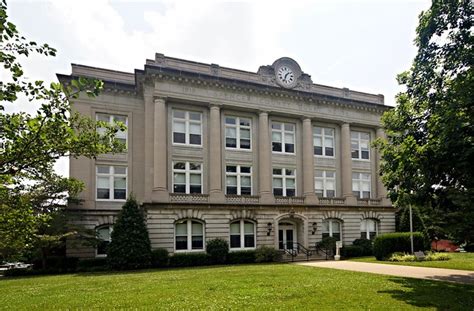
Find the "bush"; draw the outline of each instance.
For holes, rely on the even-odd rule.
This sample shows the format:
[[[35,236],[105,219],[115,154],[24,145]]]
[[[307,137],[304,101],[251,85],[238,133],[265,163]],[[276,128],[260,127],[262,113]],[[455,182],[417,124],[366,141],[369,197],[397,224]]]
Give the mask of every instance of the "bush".
[[[55,274],[47,270],[35,270],[31,268],[14,268],[12,269],[4,270],[3,273],[4,277],[8,277],[27,276],[41,275],[48,274]]]
[[[152,266],[155,267],[164,267],[168,266],[169,260],[169,254],[167,249],[161,248],[159,248],[152,251]]]
[[[206,244],[206,251],[212,263],[218,264],[222,264],[226,262],[227,256],[229,252],[229,246],[228,242],[222,239],[215,239],[208,241]]]
[[[230,252],[227,257],[227,263],[232,264],[254,263],[256,259],[256,251],[254,250],[246,250],[242,251],[238,251]]]
[[[467,244],[467,245],[463,247],[466,252],[474,252],[474,243],[470,243],[472,244]]]
[[[427,261],[446,261],[451,259],[451,257],[449,254],[445,253],[433,252],[429,252],[426,256],[424,260]]]
[[[416,257],[413,255],[402,253],[400,253],[396,252],[398,253],[393,253],[388,259],[388,261],[395,262],[412,262],[417,261]]]
[[[281,260],[282,258],[282,253],[279,251],[271,247],[265,246],[261,246],[260,248],[259,246],[255,252],[255,262],[259,263],[262,262],[276,262]]]
[[[380,235],[375,238],[373,249],[374,249],[374,254],[377,260],[383,260],[390,257],[390,255],[396,252],[408,253],[411,249],[410,238],[410,233],[389,233]],[[414,248],[415,251],[424,251],[429,249],[429,244],[427,240],[423,234],[418,232],[413,232]]]
[[[329,255],[337,253],[336,252],[336,243],[338,240],[337,238],[333,237],[326,237],[321,240],[321,241],[316,243],[316,247],[317,249],[321,249]]]
[[[169,258],[169,266],[174,267],[183,267],[198,266],[209,265],[210,263],[210,259],[208,254],[204,253],[177,253],[179,254],[175,254]]]
[[[355,246],[358,246],[362,248],[362,252],[363,251],[361,256],[372,256],[373,254],[373,244],[371,240],[365,239],[355,239],[352,244]]]
[[[341,256],[345,258],[358,257],[364,256],[364,250],[361,246],[353,245],[347,245],[349,246],[344,246],[341,250]]]
[[[107,258],[96,258],[92,259],[87,259],[81,260],[78,262],[77,269],[78,272],[90,272],[105,271],[109,269]]]
[[[46,258],[46,267],[44,270],[42,267],[42,260],[41,258],[33,260],[33,270],[39,270],[48,271],[48,273],[57,273],[76,272],[77,266],[79,259],[76,257],[54,256],[51,256]]]
[[[123,206],[121,211],[118,216],[117,221],[114,225],[111,237],[111,242],[108,247],[108,263],[111,268],[120,270],[145,268],[151,266],[151,246],[149,237],[143,214],[140,210],[137,201],[131,196]]]

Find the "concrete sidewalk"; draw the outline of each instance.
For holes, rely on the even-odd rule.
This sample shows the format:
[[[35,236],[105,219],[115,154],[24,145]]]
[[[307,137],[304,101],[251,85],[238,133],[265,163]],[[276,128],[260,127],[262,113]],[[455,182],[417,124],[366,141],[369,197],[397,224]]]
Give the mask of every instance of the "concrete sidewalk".
[[[470,284],[474,284],[474,271],[458,270],[451,269],[433,268],[420,267],[396,265],[347,261],[318,261],[316,262],[299,262],[293,264],[308,266],[312,267],[329,268],[352,271],[373,273],[387,275],[424,279]]]

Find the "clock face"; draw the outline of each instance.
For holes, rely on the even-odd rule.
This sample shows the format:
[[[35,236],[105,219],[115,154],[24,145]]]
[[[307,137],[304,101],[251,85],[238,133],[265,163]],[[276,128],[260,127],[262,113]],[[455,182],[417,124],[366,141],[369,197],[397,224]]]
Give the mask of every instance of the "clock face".
[[[277,76],[280,82],[285,85],[292,85],[295,81],[295,77],[294,73],[292,69],[286,66],[281,66],[277,71]]]

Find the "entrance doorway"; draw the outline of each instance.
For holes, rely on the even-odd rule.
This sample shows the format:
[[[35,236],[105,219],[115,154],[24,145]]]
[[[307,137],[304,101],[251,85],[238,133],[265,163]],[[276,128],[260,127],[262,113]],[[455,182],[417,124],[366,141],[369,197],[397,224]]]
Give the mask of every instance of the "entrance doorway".
[[[292,223],[284,222],[283,222],[279,224],[278,232],[279,244],[279,248],[280,250],[291,249],[296,249],[296,247],[295,243],[297,242],[296,229],[296,225]]]

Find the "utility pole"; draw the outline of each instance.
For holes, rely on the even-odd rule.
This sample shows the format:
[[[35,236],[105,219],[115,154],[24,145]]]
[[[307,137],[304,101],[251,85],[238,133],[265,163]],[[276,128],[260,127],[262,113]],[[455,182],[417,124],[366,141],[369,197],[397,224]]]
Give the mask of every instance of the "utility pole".
[[[410,233],[411,251],[412,256],[414,254],[414,250],[413,233],[413,223],[412,210],[412,206],[413,205],[409,204],[409,211],[410,229]]]

